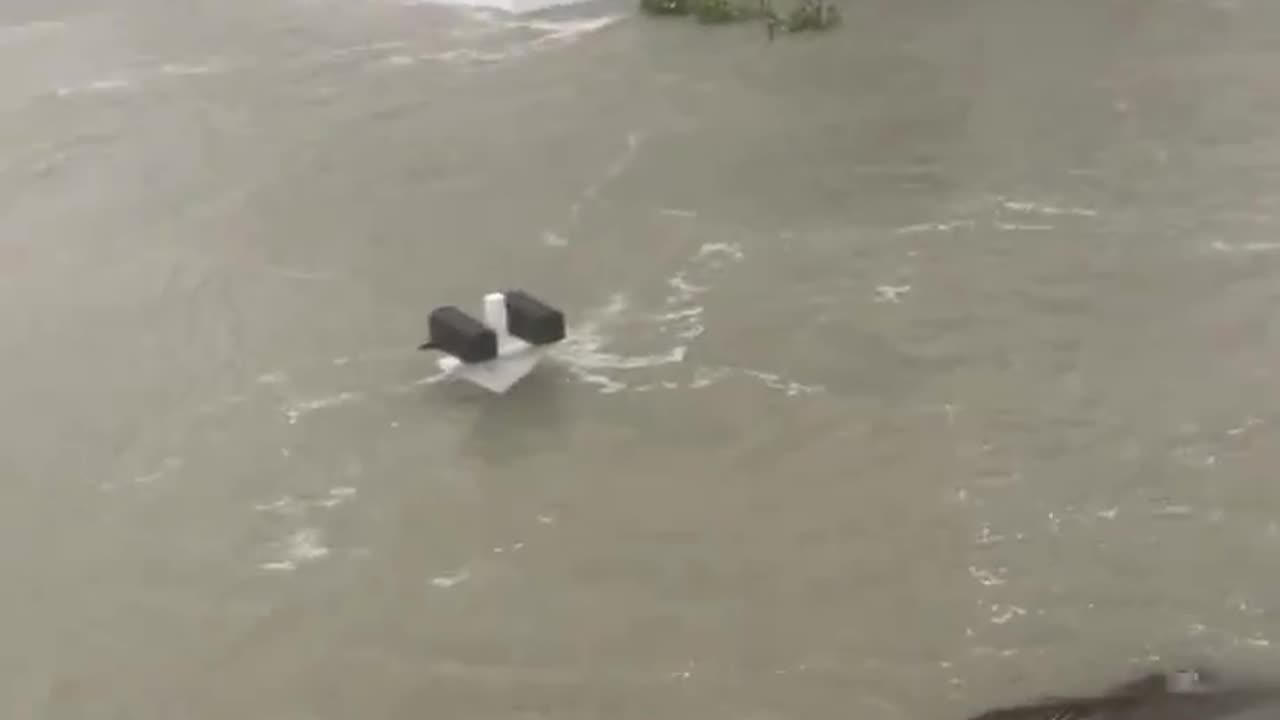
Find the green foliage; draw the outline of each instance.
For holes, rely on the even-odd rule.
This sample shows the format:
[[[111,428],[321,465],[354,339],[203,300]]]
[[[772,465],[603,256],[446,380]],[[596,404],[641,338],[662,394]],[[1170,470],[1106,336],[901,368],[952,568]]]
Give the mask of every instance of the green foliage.
[[[837,7],[826,0],[799,0],[799,4],[783,16],[775,11],[770,0],[640,0],[640,8],[643,13],[654,16],[691,16],[702,24],[724,24],[746,21],[761,21],[765,23],[768,36],[772,40],[778,31],[793,33],[831,29],[840,23],[840,16]]]
[[[840,23],[840,18],[838,10],[834,5],[828,4],[822,0],[802,0],[801,4],[794,8],[786,18],[785,27],[790,32],[797,32],[829,29]]]
[[[692,14],[701,22],[705,24],[721,24],[733,22],[745,19],[744,8],[730,0],[688,0]]]

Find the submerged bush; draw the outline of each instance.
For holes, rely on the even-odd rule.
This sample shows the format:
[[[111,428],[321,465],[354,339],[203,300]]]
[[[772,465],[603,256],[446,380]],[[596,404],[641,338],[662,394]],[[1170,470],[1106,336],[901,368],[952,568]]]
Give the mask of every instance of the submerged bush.
[[[839,12],[835,5],[824,0],[803,0],[786,15],[779,15],[773,8],[770,0],[668,0],[640,0],[640,8],[643,13],[655,16],[691,16],[705,24],[724,24],[743,21],[764,21],[770,40],[779,30],[787,32],[800,32],[830,29],[840,22]]]

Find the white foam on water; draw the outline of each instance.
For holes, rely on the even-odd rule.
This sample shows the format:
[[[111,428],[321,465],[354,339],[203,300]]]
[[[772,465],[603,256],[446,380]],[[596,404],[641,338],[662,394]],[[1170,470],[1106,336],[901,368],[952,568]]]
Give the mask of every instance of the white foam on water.
[[[168,63],[161,66],[159,71],[162,75],[177,77],[204,76],[225,72],[228,68],[227,63],[219,60],[215,60],[197,64],[175,63]]]
[[[438,589],[450,589],[459,585],[469,580],[471,576],[469,572],[465,567],[451,574],[434,577],[430,581],[431,586]]]
[[[686,348],[678,345],[665,353],[643,356],[614,354],[601,350],[608,341],[604,336],[588,331],[579,331],[570,335],[557,351],[555,355],[567,368],[574,377],[585,384],[597,386],[602,394],[610,394],[620,392],[628,388],[628,383],[602,371],[611,370],[636,370],[683,362]]]
[[[824,392],[825,388],[820,385],[806,384],[786,379],[775,373],[749,369],[741,369],[737,372],[760,381],[767,387],[784,392],[787,396],[792,397],[800,395],[809,395]]]
[[[723,267],[726,262],[740,262],[746,257],[742,248],[738,243],[711,242],[702,244],[687,262],[673,273],[666,281],[673,291],[663,302],[663,307],[655,313],[630,313],[626,295],[616,294],[609,304],[593,313],[587,322],[573,330],[556,354],[575,378],[586,384],[597,386],[603,395],[629,390],[642,393],[663,390],[677,391],[704,389],[730,377],[746,377],[792,397],[823,392],[824,388],[787,379],[776,373],[751,368],[701,366],[694,368],[691,379],[680,381],[667,378],[633,386],[619,376],[620,372],[636,371],[686,363],[691,342],[705,332],[703,317],[706,308],[699,298],[714,289],[710,273]],[[610,341],[607,328],[624,320],[638,322],[653,328],[661,335],[674,338],[675,342],[666,349],[639,355],[626,355],[610,352],[606,349]]]
[[[107,78],[90,82],[84,85],[76,86],[62,87],[55,90],[55,95],[60,98],[68,98],[81,95],[94,94],[114,93],[131,89],[135,87],[135,82],[124,78]]]
[[[926,233],[935,232],[950,232],[959,229],[972,229],[976,224],[971,220],[958,220],[954,221],[950,221],[930,223],[922,223],[896,228],[894,232],[901,235]]]
[[[561,357],[568,359],[574,366],[596,369],[625,370],[636,370],[683,362],[688,348],[682,345],[673,347],[664,352],[646,355],[623,355],[599,351],[605,340],[599,335],[578,334],[569,344],[568,349]]]
[[[688,384],[689,389],[699,389],[710,387],[727,376],[730,372],[725,368],[718,368],[714,369],[706,368],[699,368],[695,373],[694,379]]]
[[[1090,208],[1078,207],[1062,207],[1032,202],[1007,199],[1002,199],[1001,204],[1003,208],[1016,212],[1025,213],[1031,213],[1052,216],[1063,216],[1096,217],[1100,215],[1098,211]]]
[[[296,403],[286,407],[282,410],[287,419],[289,424],[296,424],[302,416],[321,410],[348,404],[359,400],[364,396],[360,393],[345,391],[340,393],[311,400]]]
[[[1249,416],[1242,425],[1228,429],[1225,435],[1234,437],[1240,435],[1261,424],[1263,420],[1253,416]]]
[[[994,604],[989,607],[992,614],[990,621],[993,624],[1001,625],[1006,624],[1016,618],[1027,616],[1027,609],[1014,605],[1006,605]]]
[[[686,278],[683,272],[679,272],[667,280],[668,284],[676,291],[675,294],[668,296],[667,301],[670,304],[686,301],[697,295],[710,289],[708,286],[701,286],[690,283]]]
[[[278,558],[259,564],[260,569],[271,571],[294,571],[301,565],[315,562],[330,555],[330,549],[321,542],[322,538],[320,530],[316,528],[302,528],[289,536],[283,541],[277,544]]]
[[[356,488],[348,486],[338,486],[330,489],[326,497],[316,502],[319,507],[330,508],[336,507],[354,498],[357,492]]]
[[[627,383],[602,372],[606,370],[633,370],[683,362],[686,347],[680,345],[660,353],[636,356],[611,353],[604,350],[610,339],[602,332],[605,326],[617,321],[629,306],[625,295],[615,294],[605,306],[594,311],[582,325],[572,328],[563,342],[552,350],[552,356],[566,366],[570,373],[583,383],[599,387],[601,392],[606,394],[620,392],[628,387]]]
[[[880,285],[875,288],[876,293],[875,302],[880,303],[901,303],[901,297],[912,290],[912,285]]]
[[[658,316],[657,320],[661,323],[675,322],[682,327],[673,331],[677,337],[688,340],[692,340],[702,334],[705,330],[704,326],[698,321],[704,311],[703,306],[693,306],[672,311]]]
[[[674,292],[665,298],[665,305],[671,309],[659,317],[659,321],[668,318],[698,318],[701,314],[701,307],[688,305],[700,296],[713,288],[708,279],[690,280],[691,275],[696,276],[722,268],[725,261],[740,262],[746,257],[740,245],[734,243],[716,242],[702,244],[690,262],[667,279],[667,284]]]
[[[721,255],[726,256],[730,259],[740,261],[744,259],[745,255],[740,245],[735,243],[715,242],[713,243],[704,243],[699,249],[697,257],[701,259]]]
[[[472,65],[479,64],[494,64],[511,58],[519,53],[504,51],[483,51],[467,48],[463,48],[420,55],[417,60],[442,62],[452,64]]]
[[[1047,225],[1025,224],[1001,222],[997,222],[993,225],[996,229],[1007,232],[1031,232],[1050,231],[1055,229],[1053,226]]]
[[[575,43],[624,19],[623,14],[557,19],[531,18],[526,15],[553,7],[580,4],[577,0],[452,0],[443,3],[432,0],[405,0],[404,5],[429,5],[452,6],[463,11],[462,22],[447,33],[450,38],[463,41],[463,45],[413,54],[402,49],[381,62],[386,67],[402,67],[421,62],[440,62],[463,65],[490,64],[524,57],[546,50],[563,47]]]
[[[1280,242],[1250,242],[1234,244],[1229,244],[1222,241],[1215,241],[1209,246],[1213,250],[1219,252],[1233,254],[1245,254],[1264,253],[1280,251]]]
[[[556,42],[571,41],[600,31],[624,19],[625,15],[615,14],[589,18],[558,20],[512,20],[505,23],[508,28],[527,30],[544,33],[539,42]],[[579,4],[574,0],[566,2],[553,3],[543,7],[571,4]],[[523,10],[519,12],[532,12],[535,10]],[[531,5],[536,5],[539,0],[535,0]]]
[[[1000,576],[1003,572],[999,573],[969,565],[969,572],[972,578],[980,584],[984,586],[1000,586],[1006,583],[1005,579]]]
[[[1010,222],[1001,218],[1002,211],[1026,218],[1031,217],[1047,218],[1062,217],[1093,218],[1100,216],[1100,212],[1092,208],[1076,206],[1060,206],[996,195],[987,197],[984,203],[987,217],[981,220],[984,226],[990,221],[990,227],[1002,232],[1039,232],[1056,230],[1055,226],[1044,223]],[[949,233],[959,230],[972,230],[978,228],[979,220],[974,218],[960,218],[933,222],[925,222],[894,228],[893,233],[897,235],[910,235],[930,233]]]
[[[294,515],[299,514],[305,509],[303,503],[297,499],[291,496],[283,496],[278,499],[263,503],[253,505],[254,511],[285,515]]]
[[[561,19],[529,18],[524,14],[562,3],[522,6],[526,0],[483,0],[476,2],[420,2],[415,0],[402,4],[451,6],[462,10],[459,23],[447,32],[444,46],[421,48],[405,41],[393,40],[346,46],[308,54],[293,60],[292,64],[307,66],[319,64],[348,62],[363,63],[390,70],[411,67],[420,63],[440,63],[463,66],[488,65],[526,57],[539,52],[572,44],[625,18],[619,14]]]
[[[585,4],[585,0],[401,0],[400,5],[408,7],[433,6],[450,7],[475,11],[474,15],[480,19],[498,19],[499,14],[518,16],[553,9]]]

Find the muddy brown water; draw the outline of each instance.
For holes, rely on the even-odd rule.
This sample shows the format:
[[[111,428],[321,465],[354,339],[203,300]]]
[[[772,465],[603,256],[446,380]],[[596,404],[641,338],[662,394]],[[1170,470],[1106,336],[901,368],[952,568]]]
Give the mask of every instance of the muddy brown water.
[[[9,2],[0,9],[0,629],[0,705],[6,718],[594,718],[953,718],[1036,694],[1094,688],[1152,665],[1196,659],[1261,670],[1277,660],[1280,528],[1277,301],[1280,297],[1280,5],[1259,0],[849,1],[839,32],[767,43],[760,28],[709,29],[636,17],[630,4],[585,5],[527,17],[381,0]],[[564,308],[575,327],[555,359],[498,399],[436,378],[434,359],[417,351],[429,308],[518,285]]]

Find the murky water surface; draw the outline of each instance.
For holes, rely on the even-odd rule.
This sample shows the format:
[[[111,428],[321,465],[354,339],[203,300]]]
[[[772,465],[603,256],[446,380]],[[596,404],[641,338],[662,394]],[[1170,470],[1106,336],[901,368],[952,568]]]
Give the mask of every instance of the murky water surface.
[[[1280,527],[1277,302],[1280,298],[1280,5],[1260,0],[849,1],[839,33],[766,42],[762,30],[647,21],[622,2],[525,16],[380,0],[8,1],[0,10],[0,629],[0,705],[6,718],[697,718],[957,718],[993,702],[1095,686],[1150,662],[1208,658],[1263,669],[1277,660]],[[519,285],[566,310],[574,329],[553,360],[503,398],[437,380],[434,358],[416,351],[433,305],[477,306],[485,291]]]

